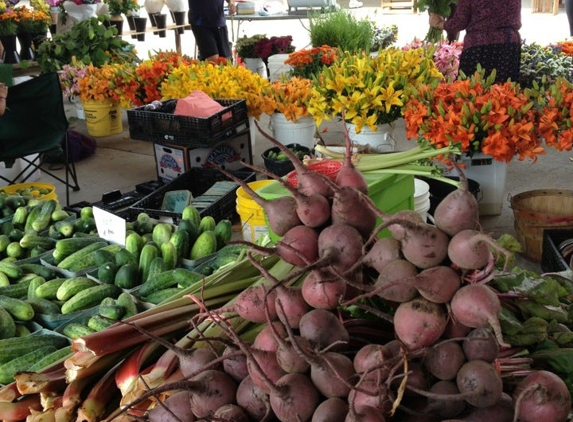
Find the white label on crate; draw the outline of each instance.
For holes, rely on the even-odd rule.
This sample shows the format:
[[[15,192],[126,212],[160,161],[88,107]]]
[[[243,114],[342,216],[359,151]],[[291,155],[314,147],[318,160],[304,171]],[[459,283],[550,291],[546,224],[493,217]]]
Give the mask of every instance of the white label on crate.
[[[252,242],[252,240],[251,227],[249,223],[245,223],[242,225],[242,229],[243,239],[248,242]]]
[[[268,230],[267,226],[255,226],[254,229],[255,238],[255,242],[259,240],[259,238],[260,238],[268,234]]]
[[[93,212],[99,237],[100,237],[111,243],[118,244],[125,247],[126,229],[126,220],[114,214],[100,208],[93,206]]]

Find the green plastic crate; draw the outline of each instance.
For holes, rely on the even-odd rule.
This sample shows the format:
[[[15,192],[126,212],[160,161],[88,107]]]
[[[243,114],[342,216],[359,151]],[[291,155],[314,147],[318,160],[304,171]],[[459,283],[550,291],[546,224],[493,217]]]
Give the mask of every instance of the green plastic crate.
[[[365,177],[369,187],[369,196],[380,210],[385,213],[392,214],[404,210],[414,210],[414,194],[415,188],[413,175],[389,174],[379,174],[365,173]],[[288,191],[278,182],[273,182],[256,191],[260,196],[266,199],[271,199],[289,195]],[[390,237],[390,232],[386,229],[381,231],[379,237]],[[270,238],[274,241],[280,240],[280,237],[269,231]],[[380,219],[377,224],[380,224]]]

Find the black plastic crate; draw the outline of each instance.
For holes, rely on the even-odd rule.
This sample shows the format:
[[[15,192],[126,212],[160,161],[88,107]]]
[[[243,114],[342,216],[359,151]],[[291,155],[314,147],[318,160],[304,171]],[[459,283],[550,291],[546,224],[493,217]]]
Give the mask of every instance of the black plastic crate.
[[[178,224],[181,218],[181,214],[168,211],[161,210],[164,197],[167,192],[179,190],[190,190],[194,198],[203,194],[218,181],[230,180],[219,171],[215,169],[191,168],[190,170],[168,183],[161,187],[156,191],[136,203],[130,208],[132,212],[137,213],[144,212],[153,218],[167,217],[172,218],[174,223]],[[238,218],[236,211],[236,189],[230,191],[209,207],[199,210],[201,217],[206,216],[211,216],[217,221],[224,219],[234,220]],[[247,182],[255,181],[257,174],[249,170],[240,170],[238,171],[230,171],[233,175]]]
[[[246,101],[242,99],[215,99],[220,104],[226,107],[219,112],[206,118],[201,118],[173,115],[177,100],[169,100],[162,102],[161,108],[153,110],[146,109],[146,106],[127,110],[130,138],[137,140],[173,144],[195,148],[210,146],[237,135],[249,128]]]
[[[566,240],[573,239],[573,230],[544,229],[543,234],[542,254],[541,261],[541,267],[544,272],[558,272],[568,270],[570,269],[569,265],[559,251],[559,245]]]

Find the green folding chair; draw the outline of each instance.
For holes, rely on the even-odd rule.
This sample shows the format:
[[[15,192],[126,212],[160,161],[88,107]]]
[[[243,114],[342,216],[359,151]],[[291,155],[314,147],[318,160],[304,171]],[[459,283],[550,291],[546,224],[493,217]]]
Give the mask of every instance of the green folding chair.
[[[23,163],[21,172],[12,179],[0,175],[0,179],[12,184],[24,182],[40,167],[42,172],[64,184],[66,188],[66,205],[69,205],[69,192],[70,188],[76,191],[80,190],[74,163],[69,157],[68,121],[65,114],[62,91],[58,75],[54,72],[38,76],[10,88],[7,103],[7,110],[0,118],[0,161],[5,162],[7,167],[11,167],[12,163],[17,159],[21,159]],[[41,167],[43,154],[57,155],[62,153],[64,160],[65,178],[62,178],[49,169]],[[29,156],[35,157],[30,160]]]

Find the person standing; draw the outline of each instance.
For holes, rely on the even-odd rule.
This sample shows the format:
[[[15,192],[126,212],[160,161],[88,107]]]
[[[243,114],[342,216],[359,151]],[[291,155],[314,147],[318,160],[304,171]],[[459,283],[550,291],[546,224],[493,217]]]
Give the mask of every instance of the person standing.
[[[4,83],[0,82],[0,116],[3,115],[6,109],[6,104],[8,92],[8,88]]]
[[[231,60],[232,55],[224,11],[224,6],[225,0],[189,0],[189,22],[196,41],[200,60],[215,62],[221,57]],[[229,6],[229,15],[236,14],[236,5],[234,0],[226,0]]]
[[[573,38],[573,0],[565,0],[565,8],[569,26],[570,34]]]
[[[454,15],[447,19],[431,12],[429,22],[431,26],[453,33],[464,30],[466,31],[463,41],[463,48],[460,58],[460,69],[467,77],[475,72],[479,63],[488,76],[495,68],[496,72],[496,82],[505,82],[509,79],[517,82],[519,78],[521,51],[521,41],[519,31],[521,27],[521,0],[459,0]]]

